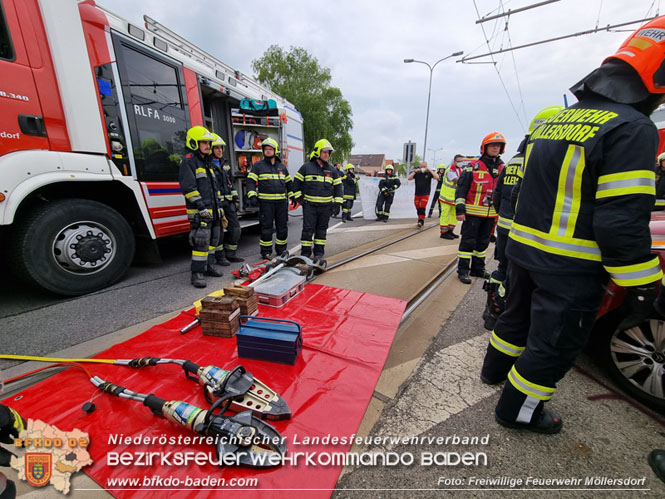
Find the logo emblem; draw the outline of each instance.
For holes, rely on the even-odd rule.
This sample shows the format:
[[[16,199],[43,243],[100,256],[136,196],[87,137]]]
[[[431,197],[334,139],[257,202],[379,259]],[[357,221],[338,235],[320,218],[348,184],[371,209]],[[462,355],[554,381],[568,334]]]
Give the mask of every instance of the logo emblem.
[[[25,453],[25,473],[26,479],[32,486],[39,487],[46,485],[50,481],[52,470],[52,454],[48,453]]]

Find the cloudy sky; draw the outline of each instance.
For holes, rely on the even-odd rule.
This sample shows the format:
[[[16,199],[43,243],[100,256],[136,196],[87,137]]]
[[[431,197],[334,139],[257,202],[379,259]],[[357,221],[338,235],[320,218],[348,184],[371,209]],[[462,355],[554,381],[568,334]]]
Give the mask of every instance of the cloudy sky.
[[[270,44],[303,47],[332,72],[333,85],[339,87],[353,109],[355,153],[385,153],[388,158],[401,159],[403,142],[416,141],[418,154],[422,155],[430,69],[422,64],[404,64],[405,57],[432,63],[462,49],[467,57],[487,53],[486,35],[495,50],[650,17],[660,10],[660,0],[564,0],[479,25],[474,22],[481,16],[538,3],[543,0],[406,0],[338,0],[334,1],[300,0],[219,0],[215,2],[173,0],[97,0],[100,4],[141,27],[143,14],[147,14],[245,74],[252,75],[251,61],[261,56]],[[442,62],[434,69],[427,149],[436,149],[436,163],[449,162],[454,153],[476,154],[482,137],[495,129],[505,134],[509,143],[505,157],[513,154],[533,115],[544,106],[563,104],[564,93],[571,105],[576,99],[566,90],[616,50],[630,32],[612,30],[563,40],[495,56],[496,65],[457,63],[455,57]],[[636,30],[639,23],[618,29]],[[433,151],[427,151],[427,159],[432,165]],[[489,56],[472,62],[490,62]]]

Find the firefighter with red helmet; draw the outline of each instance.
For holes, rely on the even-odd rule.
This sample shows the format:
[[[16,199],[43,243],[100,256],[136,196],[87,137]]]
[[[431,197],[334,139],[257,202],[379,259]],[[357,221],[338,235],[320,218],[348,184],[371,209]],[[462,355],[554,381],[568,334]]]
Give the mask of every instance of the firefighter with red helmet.
[[[194,287],[202,288],[206,286],[205,276],[222,277],[222,272],[213,265],[215,256],[215,252],[219,242],[223,212],[221,195],[215,174],[215,168],[211,160],[211,146],[214,136],[205,128],[201,126],[194,126],[188,130],[186,137],[186,145],[192,152],[187,154],[180,167],[179,174],[179,181],[182,192],[185,198],[187,213],[191,229],[189,239],[192,250],[191,273],[191,282]]]
[[[395,191],[400,187],[401,183],[397,175],[393,174],[395,168],[391,165],[387,165],[385,168],[385,172],[383,177],[379,182],[379,191],[375,208],[376,214],[376,221],[388,222],[390,213],[390,208],[394,199]]]
[[[293,196],[292,181],[286,166],[280,161],[278,142],[272,138],[268,137],[261,144],[264,158],[253,165],[247,178],[248,198],[250,206],[259,207],[260,235],[259,243],[261,256],[266,259],[271,258],[273,245],[273,233],[275,233],[275,254],[280,255],[287,249],[288,225],[288,200]]]
[[[658,146],[658,131],[649,116],[665,99],[665,15],[651,21],[631,35],[613,56],[571,88],[579,102],[552,117],[533,132],[526,146],[524,171],[506,252],[510,260],[509,273],[510,286],[506,309],[499,317],[488,347],[480,379],[488,383],[497,383],[507,379],[495,411],[496,420],[500,425],[543,433],[558,433],[562,426],[561,416],[543,406],[556,394],[557,386],[587,342],[609,279],[626,288],[618,329],[625,330],[640,324],[650,313],[658,282],[662,276],[658,258],[651,253],[650,213],[655,201],[653,162]]]
[[[303,207],[303,225],[301,237],[301,255],[308,257],[312,256],[312,251],[315,259],[322,259],[324,255],[329,221],[335,205],[341,205],[343,201],[343,193],[342,180],[337,171],[329,162],[330,156],[334,150],[332,145],[327,139],[321,139],[316,142],[310,157],[310,161],[302,165],[294,177],[294,199],[301,202]]]
[[[222,207],[224,211],[224,217],[226,221],[226,227],[223,226],[220,237],[220,241],[215,252],[215,260],[218,265],[229,266],[231,262],[242,262],[245,260],[235,255],[236,253],[241,233],[241,228],[236,209],[236,205],[239,201],[237,192],[233,184],[230,168],[226,169],[225,159],[223,155],[226,144],[224,140],[218,135],[213,133],[214,139],[212,143],[212,161],[215,166],[215,173],[220,189],[222,200]]]
[[[456,218],[463,222],[461,230],[461,237],[458,253],[458,279],[465,284],[471,284],[470,276],[485,277],[485,257],[491,234],[497,215],[493,205],[493,193],[496,187],[499,175],[503,169],[503,162],[499,155],[504,152],[506,144],[505,136],[498,132],[492,132],[483,139],[480,149],[481,155],[480,159],[471,161],[460,176],[457,185],[455,195]]]

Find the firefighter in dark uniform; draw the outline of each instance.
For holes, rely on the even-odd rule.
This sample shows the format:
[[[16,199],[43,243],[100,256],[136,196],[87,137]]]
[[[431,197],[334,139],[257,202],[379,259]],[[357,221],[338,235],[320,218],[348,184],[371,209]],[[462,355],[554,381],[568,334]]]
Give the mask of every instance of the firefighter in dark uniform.
[[[300,202],[303,208],[303,226],[301,238],[301,255],[311,257],[313,251],[314,259],[322,259],[325,252],[327,229],[334,205],[343,203],[343,193],[342,180],[337,171],[328,161],[334,149],[328,140],[322,139],[315,143],[310,161],[302,165],[295,175],[293,188],[294,192],[294,199]]]
[[[503,169],[503,162],[499,156],[505,149],[506,141],[503,135],[497,132],[492,132],[483,139],[480,150],[481,154],[480,159],[472,161],[463,171],[458,181],[455,196],[456,219],[463,221],[461,232],[461,238],[458,251],[458,279],[465,284],[471,284],[470,276],[486,277],[485,272],[485,257],[491,234],[497,215],[493,205],[493,193],[496,187],[499,175]]]
[[[385,169],[385,173],[383,177],[379,182],[379,191],[375,208],[376,214],[376,221],[388,222],[390,213],[390,208],[393,202],[395,192],[401,185],[399,178],[395,175],[393,175],[394,169],[393,165],[387,165]]]
[[[639,324],[649,314],[662,273],[658,258],[651,254],[650,213],[655,201],[653,162],[658,146],[658,131],[649,116],[665,99],[665,40],[661,35],[665,28],[665,16],[661,16],[634,33],[615,54],[571,89],[579,102],[550,118],[531,134],[525,150],[524,173],[506,251],[510,260],[509,273],[510,288],[505,312],[500,315],[490,340],[481,375],[484,382],[495,383],[508,378],[495,411],[496,421],[505,426],[545,433],[557,433],[562,427],[561,417],[555,412],[544,408],[544,403],[553,397],[556,387],[586,343],[610,278],[626,290],[619,330],[624,330]]]
[[[221,195],[215,175],[215,167],[211,160],[211,144],[215,137],[203,126],[194,126],[188,130],[186,138],[186,146],[194,152],[187,154],[180,167],[179,174],[179,183],[185,199],[188,218],[190,222],[190,233],[189,240],[192,247],[191,282],[195,287],[202,288],[206,286],[205,275],[217,277],[222,276],[222,272],[213,265],[216,249],[219,243],[223,213]]]
[[[443,175],[447,168],[445,164],[440,164],[437,169],[437,173],[439,177],[435,190],[435,194],[432,198],[428,214],[428,218],[432,217],[435,206],[438,208],[439,217],[441,214],[441,204],[438,195],[440,191],[443,184]]]
[[[343,191],[343,196],[344,202],[342,212],[342,221],[345,222],[347,221],[352,222],[351,212],[353,207],[357,189],[358,179],[355,173],[355,168],[353,164],[350,163],[345,166],[346,174],[342,177]]]
[[[523,169],[524,151],[529,136],[536,127],[563,109],[563,106],[551,106],[543,109],[536,114],[530,123],[529,132],[524,138],[518,147],[517,152],[505,166],[499,176],[493,196],[494,208],[498,215],[498,220],[496,226],[496,241],[494,258],[499,261],[497,268],[486,281],[483,286],[488,295],[487,304],[483,314],[485,329],[493,330],[497,319],[505,308],[505,296],[508,285],[507,278],[508,260],[505,254],[505,249],[514,213],[511,198],[513,188],[521,177]]]
[[[262,257],[266,259],[271,258],[273,242],[273,232],[276,232],[275,243],[275,254],[280,255],[286,250],[288,233],[288,201],[292,196],[292,180],[285,165],[280,161],[278,143],[270,137],[261,142],[264,159],[254,164],[247,178],[248,195],[250,206],[259,207],[260,227],[260,252]]]
[[[18,437],[21,431],[25,429],[26,422],[15,410],[3,404],[0,404],[0,443],[11,444],[13,445],[14,439]],[[6,476],[0,471],[0,499],[14,499],[16,496],[16,487],[14,482],[6,478]],[[4,448],[0,444],[0,467],[9,467],[11,458],[13,454],[8,450]],[[3,384],[2,378],[0,381],[0,392],[2,392]]]
[[[222,199],[222,205],[226,222],[226,232],[222,229],[220,240],[215,252],[215,260],[218,265],[227,266],[232,262],[243,262],[244,259],[236,256],[236,253],[241,233],[241,229],[236,210],[236,205],[238,202],[238,195],[236,189],[234,188],[230,169],[226,170],[225,159],[223,156],[225,142],[219,135],[212,133],[215,139],[212,143],[212,161],[215,166],[215,173],[220,190]]]

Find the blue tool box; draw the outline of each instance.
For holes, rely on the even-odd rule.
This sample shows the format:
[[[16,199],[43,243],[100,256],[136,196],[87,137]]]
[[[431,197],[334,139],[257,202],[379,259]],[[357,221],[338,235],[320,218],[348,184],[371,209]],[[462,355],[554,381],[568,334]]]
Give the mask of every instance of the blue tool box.
[[[295,321],[252,316],[241,316],[241,324],[240,329],[236,336],[238,353],[238,357],[276,362],[294,365],[300,353],[303,344],[301,330],[301,326]]]

